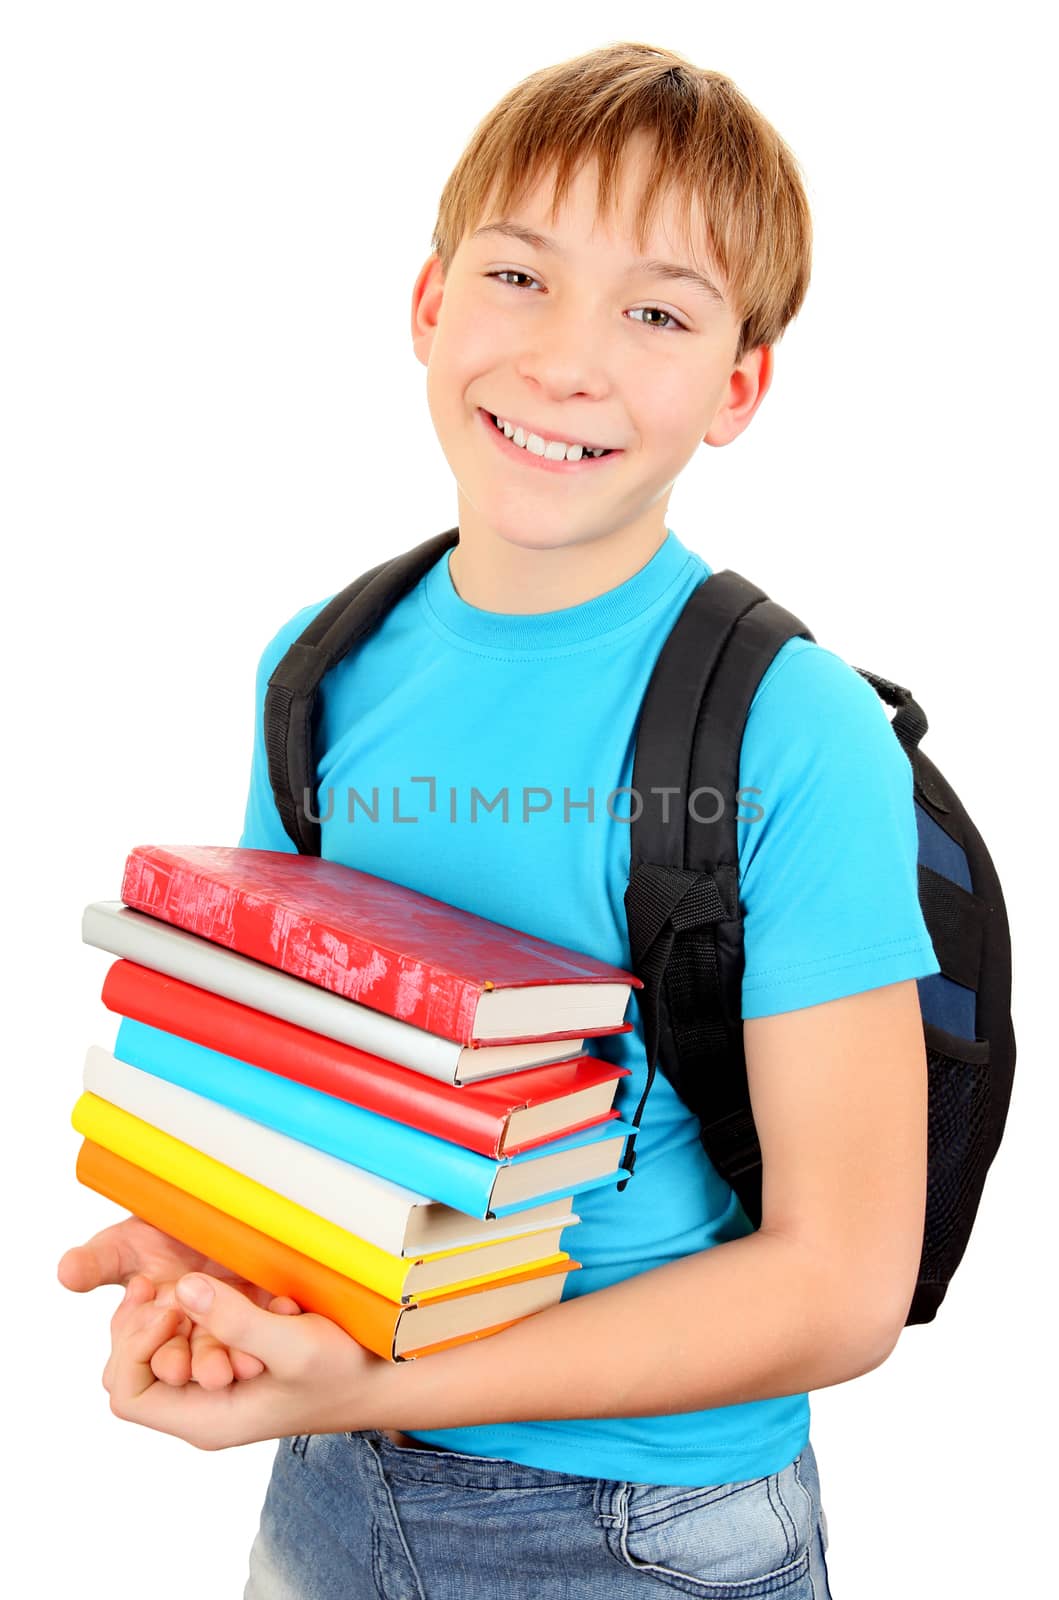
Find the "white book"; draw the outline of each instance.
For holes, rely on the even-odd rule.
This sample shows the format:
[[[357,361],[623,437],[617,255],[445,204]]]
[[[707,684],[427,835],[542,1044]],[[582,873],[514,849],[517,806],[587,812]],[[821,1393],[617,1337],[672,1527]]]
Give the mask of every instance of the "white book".
[[[83,1071],[83,1088],[394,1256],[405,1257],[465,1248],[572,1226],[580,1220],[567,1197],[497,1218],[479,1220],[258,1123],[229,1108],[118,1059],[113,1054],[94,1044],[87,1051]]]
[[[86,906],[82,921],[83,942],[365,1051],[454,1086],[495,1077],[546,1063],[567,1060],[582,1053],[584,1037],[473,1048],[423,1030],[124,905],[121,901],[101,901]]]

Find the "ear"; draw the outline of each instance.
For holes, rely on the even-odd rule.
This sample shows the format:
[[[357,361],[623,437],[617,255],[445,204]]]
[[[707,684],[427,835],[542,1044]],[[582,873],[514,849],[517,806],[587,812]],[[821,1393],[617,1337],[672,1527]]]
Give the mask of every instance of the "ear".
[[[738,436],[747,427],[771,384],[773,372],[773,351],[771,346],[761,345],[748,352],[732,370],[725,395],[704,437],[704,442],[714,446],[725,445]]]
[[[444,279],[440,259],[433,253],[424,264],[417,277],[413,290],[411,312],[411,329],[414,353],[424,366],[428,365],[444,291]]]

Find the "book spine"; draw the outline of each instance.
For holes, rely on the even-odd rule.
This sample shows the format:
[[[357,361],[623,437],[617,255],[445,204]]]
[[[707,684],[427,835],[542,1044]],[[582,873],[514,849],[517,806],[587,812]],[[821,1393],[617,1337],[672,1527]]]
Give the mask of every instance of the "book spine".
[[[123,1017],[113,1049],[115,1058],[216,1101],[259,1123],[406,1188],[417,1187],[446,1206],[483,1220],[499,1214],[491,1205],[498,1173],[507,1168],[601,1142],[620,1144],[634,1129],[616,1116],[497,1161],[360,1108],[147,1025]],[[505,1213],[595,1187],[597,1181],[568,1177],[562,1188],[525,1196],[519,1204],[503,1207]],[[617,1168],[602,1181],[616,1181]]]
[[[390,1362],[413,1359],[486,1337],[525,1319],[525,1314],[396,1354],[394,1342],[403,1316],[414,1315],[417,1305],[396,1306],[362,1285],[293,1250],[85,1138],[76,1161],[77,1180],[205,1256],[273,1294],[289,1296],[305,1310],[327,1316],[368,1349]],[[473,1291],[471,1296],[532,1279],[542,1279],[580,1269],[582,1263],[569,1258],[543,1269],[527,1268],[511,1274],[500,1284],[492,1283]],[[462,1297],[452,1292],[433,1296],[432,1301]]]
[[[449,1085],[455,1082],[462,1054],[458,1045],[355,1004],[158,919],[115,902],[95,902],[85,908],[82,919],[82,939],[86,943],[204,989],[395,1062]]]
[[[363,1346],[393,1363],[394,1341],[402,1309],[358,1283],[289,1248],[85,1138],[77,1159],[76,1174],[79,1181],[147,1222],[275,1296],[290,1296],[305,1310],[316,1312],[335,1322]]]
[[[484,1219],[499,1163],[427,1134],[176,1036],[126,1018],[120,1024],[112,1054],[122,1060],[230,1107],[251,1119],[405,1187],[418,1189],[444,1204]]]
[[[506,1117],[481,1106],[472,1085],[462,1091],[368,1052],[363,1052],[238,1002],[127,961],[118,961],[107,971],[101,998],[110,1010],[384,1116],[421,1129],[495,1159],[501,1154]]]
[[[405,1249],[412,1210],[419,1198],[358,1168],[245,1117],[223,1105],[127,1063],[94,1045],[87,1050],[82,1076],[83,1088],[150,1124],[314,1212],[393,1257],[403,1258],[420,1254]]]
[[[375,1010],[463,1045],[471,1043],[481,990],[478,983],[442,969],[426,960],[381,947],[350,929],[332,926],[327,920],[233,884],[219,882],[164,849],[140,847],[128,855],[121,888],[123,903]]]
[[[285,1182],[277,1183],[254,1173],[243,1159],[232,1160],[208,1146],[211,1114],[245,1122],[222,1108],[109,1057],[113,1072],[105,1071],[107,1059],[100,1051],[94,1059],[90,1054],[85,1071],[86,1100],[74,1108],[74,1125],[83,1134],[219,1208],[364,1284],[393,1301],[436,1297],[440,1287],[409,1292],[410,1274],[421,1257],[406,1258],[383,1249],[355,1228],[347,1228],[294,1193]],[[462,1292],[508,1275],[511,1264],[489,1267],[490,1246],[443,1253],[453,1265],[445,1290]],[[178,1128],[165,1125],[167,1095],[191,1104]],[[556,1246],[536,1252],[534,1262],[558,1261],[566,1255]],[[207,1108],[196,1131],[194,1101]],[[162,1104],[143,1104],[153,1098],[152,1085]],[[287,1167],[297,1169],[296,1154]],[[136,1093],[145,1084],[149,1094]],[[133,1079],[131,1098],[126,1086]],[[257,1125],[247,1124],[252,1135]],[[269,1136],[271,1130],[255,1130]]]
[[[265,1186],[90,1091],[83,1092],[73,1108],[70,1121],[77,1132],[221,1210],[395,1302],[401,1301],[409,1262],[394,1257]]]

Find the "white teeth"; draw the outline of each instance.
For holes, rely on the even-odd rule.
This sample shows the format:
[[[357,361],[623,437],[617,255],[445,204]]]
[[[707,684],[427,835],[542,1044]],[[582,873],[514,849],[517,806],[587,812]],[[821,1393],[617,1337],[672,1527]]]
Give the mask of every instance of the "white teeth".
[[[545,441],[542,437],[532,433],[527,435],[523,428],[515,426],[494,415],[494,422],[516,446],[527,449],[531,453],[552,460],[562,460],[579,461],[583,455],[597,457],[605,453],[602,447],[589,449],[580,445],[568,445],[561,441]]]

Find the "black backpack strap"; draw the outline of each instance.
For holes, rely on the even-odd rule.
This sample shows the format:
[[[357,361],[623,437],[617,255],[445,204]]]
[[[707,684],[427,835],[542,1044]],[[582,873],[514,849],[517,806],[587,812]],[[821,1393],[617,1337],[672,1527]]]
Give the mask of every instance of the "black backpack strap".
[[[740,900],[737,821],[740,753],[747,713],[761,679],[781,646],[792,637],[814,638],[805,624],[736,572],[728,569],[709,577],[693,591],[662,649],[641,708],[632,781],[639,806],[632,823],[630,877],[625,899],[634,969],[645,985],[637,994],[644,1021],[649,1074],[633,1122],[638,1126],[658,1061],[680,1097],[700,1118],[702,1143],[717,1171],[733,1186],[753,1226],[759,1226],[761,1210],[761,1155],[751,1111],[742,1036],[743,937]],[[624,1164],[632,1173],[635,1156],[631,1139]]]
[[[320,824],[310,813],[315,774],[313,750],[313,712],[318,687],[325,674],[380,623],[398,601],[410,591],[447,550],[458,544],[459,528],[454,527],[363,573],[328,602],[289,648],[270,676],[264,703],[264,735],[270,781],[277,809],[286,831],[301,853],[320,855]]]

